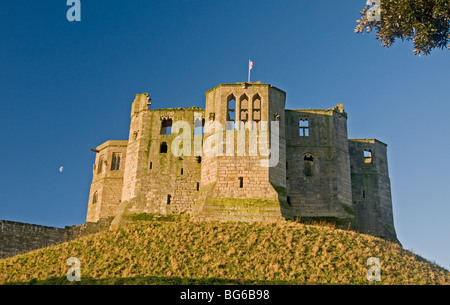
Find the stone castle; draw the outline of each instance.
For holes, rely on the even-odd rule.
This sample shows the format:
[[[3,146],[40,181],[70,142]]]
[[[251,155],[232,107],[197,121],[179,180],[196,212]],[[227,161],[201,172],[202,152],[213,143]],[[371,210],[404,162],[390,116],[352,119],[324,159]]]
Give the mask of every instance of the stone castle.
[[[116,217],[112,224],[127,213],[188,214],[194,220],[245,221],[276,221],[284,219],[334,222],[340,227],[353,228],[363,233],[397,240],[394,226],[386,144],[374,139],[347,139],[347,116],[342,104],[328,110],[285,110],[285,92],[268,84],[257,82],[222,84],[206,92],[206,107],[150,109],[150,98],[147,93],[137,94],[131,108],[131,121],[128,140],[118,141],[110,140],[93,149],[96,154],[86,220],[89,224]]]

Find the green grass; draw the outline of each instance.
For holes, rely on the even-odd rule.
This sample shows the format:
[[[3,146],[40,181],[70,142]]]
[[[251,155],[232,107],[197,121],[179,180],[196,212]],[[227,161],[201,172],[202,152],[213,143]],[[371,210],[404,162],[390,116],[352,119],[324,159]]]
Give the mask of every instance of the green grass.
[[[66,264],[68,257],[78,257],[81,262],[81,284],[87,285],[152,284],[198,285],[211,284],[370,284],[365,276],[370,266],[366,266],[368,257],[378,257],[381,261],[381,281],[374,284],[450,284],[450,272],[404,249],[399,245],[379,238],[324,226],[307,225],[293,222],[280,223],[192,222],[185,219],[159,218],[149,215],[139,215],[134,219],[135,223],[114,231],[106,231],[59,245],[0,260],[0,284],[34,284],[43,285],[78,284],[66,281],[66,274],[69,268]]]

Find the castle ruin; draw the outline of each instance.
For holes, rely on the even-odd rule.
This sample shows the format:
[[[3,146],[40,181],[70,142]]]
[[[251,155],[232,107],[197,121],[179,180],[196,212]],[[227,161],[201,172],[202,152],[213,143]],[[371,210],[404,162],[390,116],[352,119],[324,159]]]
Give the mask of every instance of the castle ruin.
[[[374,139],[347,139],[347,116],[342,104],[328,110],[285,110],[285,92],[268,84],[258,82],[230,84],[221,84],[206,92],[206,107],[150,109],[150,96],[146,93],[137,95],[132,104],[129,139],[120,141],[110,140],[97,147],[86,221],[94,223],[107,218],[119,218],[125,213],[189,214],[191,219],[201,221],[278,221],[284,219],[335,222],[339,227],[352,228],[364,233],[396,240],[393,218],[390,182],[388,171],[386,144]]]

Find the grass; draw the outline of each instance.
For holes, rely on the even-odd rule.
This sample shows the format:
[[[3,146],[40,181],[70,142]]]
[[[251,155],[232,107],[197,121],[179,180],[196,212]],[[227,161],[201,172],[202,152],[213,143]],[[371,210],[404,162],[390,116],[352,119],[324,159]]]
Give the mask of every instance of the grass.
[[[381,261],[381,281],[375,284],[450,284],[450,272],[391,242],[371,236],[325,226],[309,225],[294,222],[276,223],[200,222],[140,215],[134,219],[135,223],[113,231],[106,231],[55,246],[0,260],[0,284],[32,284],[45,285],[74,284],[67,281],[66,274],[69,268],[66,264],[68,257],[78,257],[81,262],[81,284],[117,285],[122,284],[173,284],[177,285],[190,284],[198,285],[211,284],[374,284],[367,280],[367,258],[378,257]]]

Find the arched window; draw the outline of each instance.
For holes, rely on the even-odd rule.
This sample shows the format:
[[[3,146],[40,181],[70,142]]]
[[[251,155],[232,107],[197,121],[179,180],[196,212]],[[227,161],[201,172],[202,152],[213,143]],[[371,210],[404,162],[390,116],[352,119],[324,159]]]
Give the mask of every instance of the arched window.
[[[236,103],[235,99],[233,95],[231,95],[228,97],[227,106],[227,116],[226,129],[229,130],[233,130],[235,129],[236,111]]]
[[[300,118],[299,123],[299,133],[300,137],[308,137],[309,135],[309,123],[308,118]]]
[[[120,168],[121,154],[119,153],[113,153],[111,168],[112,171],[117,170],[121,169]]]
[[[252,103],[253,108],[252,106],[253,111],[252,115],[252,119],[255,123],[256,127],[255,129],[258,129],[259,123],[261,120],[261,99],[258,93],[253,98]]]
[[[248,120],[248,108],[249,104],[247,95],[243,94],[240,99],[240,121],[247,122]]]
[[[162,142],[160,146],[160,153],[167,153],[168,147],[166,142]]]
[[[372,153],[371,149],[364,149],[364,163],[367,164],[371,164],[372,162]]]
[[[93,204],[97,203],[98,199],[98,195],[97,191],[95,191],[92,198],[92,204]]]
[[[172,119],[162,119],[161,126],[161,130],[160,134],[163,135],[171,135],[172,123]]]
[[[314,158],[312,154],[307,154],[305,155],[304,156],[304,174],[306,177],[310,177],[313,176],[314,172]]]

